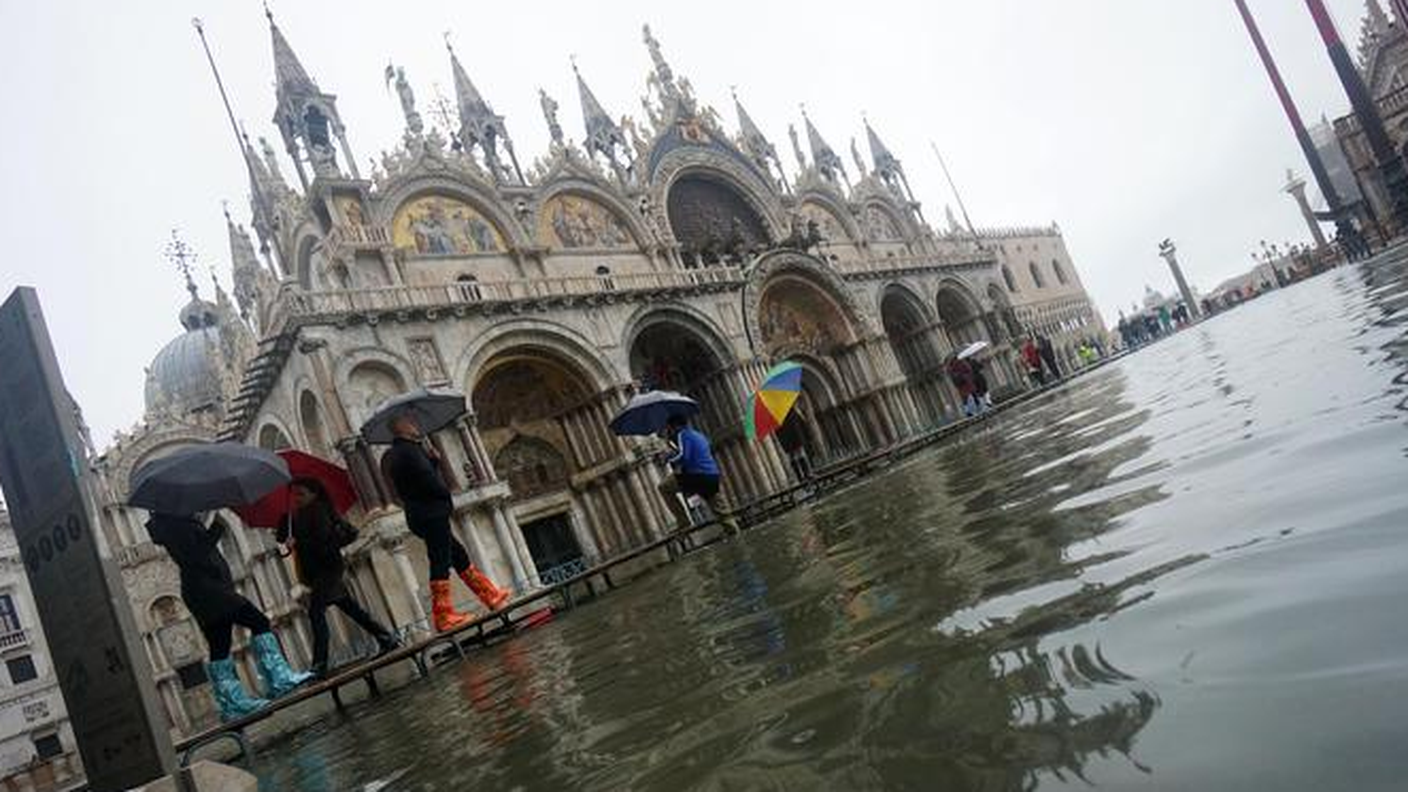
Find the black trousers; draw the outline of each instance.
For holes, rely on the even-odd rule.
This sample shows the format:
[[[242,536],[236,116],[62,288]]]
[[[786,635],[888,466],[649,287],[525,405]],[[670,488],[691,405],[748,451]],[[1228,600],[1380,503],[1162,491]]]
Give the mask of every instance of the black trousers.
[[[463,571],[471,567],[471,559],[466,549],[452,533],[448,512],[443,515],[417,515],[415,519],[408,520],[408,529],[425,542],[429,565],[429,580],[448,580],[451,567],[458,571]]]
[[[325,600],[315,596],[309,603],[308,614],[313,634],[313,650],[312,667],[320,671],[327,671],[330,632],[327,617],[327,608],[336,607],[371,635],[379,639],[390,636],[389,631],[381,625],[352,597],[345,594],[337,599]]]
[[[237,625],[245,627],[255,635],[271,632],[271,624],[265,615],[252,603],[241,597],[241,604],[226,616],[211,622],[198,622],[209,648],[209,657],[212,662],[223,660],[230,656],[233,628]]]

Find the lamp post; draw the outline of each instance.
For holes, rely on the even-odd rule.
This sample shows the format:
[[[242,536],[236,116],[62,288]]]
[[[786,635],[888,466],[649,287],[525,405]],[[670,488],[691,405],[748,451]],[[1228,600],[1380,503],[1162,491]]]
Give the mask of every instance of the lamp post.
[[[1363,242],[1348,213],[1308,132],[1275,62],[1244,0],[1234,0],[1236,5],[1295,135],[1320,192],[1326,202],[1337,228],[1337,239],[1345,248],[1347,253],[1352,257],[1364,251]]]
[[[1200,318],[1201,311],[1186,281],[1176,258],[1176,247],[1171,239],[1165,239],[1159,246],[1159,253],[1166,261],[1173,275],[1182,297],[1191,317],[1195,319]]]
[[[1343,42],[1322,0],[1306,0],[1306,4],[1315,22],[1333,64],[1378,166],[1391,208],[1393,231],[1398,234],[1408,233],[1408,172],[1405,168],[1402,157],[1395,151],[1386,131],[1376,103]]]

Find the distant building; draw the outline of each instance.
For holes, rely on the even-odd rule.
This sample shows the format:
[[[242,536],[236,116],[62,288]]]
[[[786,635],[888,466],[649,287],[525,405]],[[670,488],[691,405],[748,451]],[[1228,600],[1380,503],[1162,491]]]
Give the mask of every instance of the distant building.
[[[1353,170],[1341,146],[1333,124],[1327,120],[1323,119],[1309,129],[1309,134],[1342,203],[1354,203],[1363,199]],[[1316,209],[1323,211],[1328,208],[1326,200],[1321,196]]]
[[[1361,30],[1358,67],[1376,103],[1395,151],[1402,155],[1408,140],[1408,33],[1405,29],[1405,20],[1396,15],[1392,20],[1376,0],[1367,0],[1367,11]],[[1386,225],[1392,218],[1391,206],[1379,173],[1379,168],[1356,116],[1352,113],[1334,120],[1334,131],[1361,195],[1366,198],[1372,221]]]
[[[0,666],[0,774],[0,792],[41,792],[64,789],[76,784],[82,777],[81,765],[64,703],[37,614],[8,514],[0,505]]]

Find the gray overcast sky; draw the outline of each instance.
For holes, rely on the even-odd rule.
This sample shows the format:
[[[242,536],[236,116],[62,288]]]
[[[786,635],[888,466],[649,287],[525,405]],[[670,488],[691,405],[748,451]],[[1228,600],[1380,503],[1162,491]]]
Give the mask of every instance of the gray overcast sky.
[[[637,115],[649,63],[639,26],[648,21],[672,65],[733,128],[730,84],[792,167],[786,131],[803,102],[831,146],[844,155],[864,112],[903,163],[932,223],[951,199],[928,142],[941,146],[977,225],[1060,223],[1083,278],[1108,319],[1141,295],[1145,284],[1172,290],[1155,244],[1174,236],[1189,277],[1204,289],[1248,266],[1258,239],[1303,241],[1308,235],[1290,199],[1280,193],[1286,167],[1307,170],[1230,0],[875,0],[847,4],[762,2],[663,3],[304,2],[277,0],[273,11],[306,68],[324,89],[335,94],[360,166],[399,140],[402,119],[381,78],[389,59],[406,68],[426,117],[436,88],[449,95],[450,75],[441,32],[452,31],[458,53],[480,89],[506,119],[525,167],[547,144],[536,91],[542,86],[559,100],[565,130],[580,139],[580,114],[568,59],[572,53],[609,113]],[[0,129],[0,234],[7,251],[0,269],[0,297],[19,284],[38,287],[69,384],[101,442],[141,418],[144,366],[175,333],[184,287],[160,252],[176,226],[228,286],[228,255],[221,200],[248,224],[244,171],[189,18],[202,16],[237,113],[252,134],[274,138],[271,50],[264,16],[256,0],[134,3],[0,1],[0,49],[7,61],[0,83],[6,114]],[[1344,112],[1345,100],[1303,4],[1295,0],[1250,0],[1305,117]],[[1344,36],[1356,45],[1363,0],[1330,0]]]

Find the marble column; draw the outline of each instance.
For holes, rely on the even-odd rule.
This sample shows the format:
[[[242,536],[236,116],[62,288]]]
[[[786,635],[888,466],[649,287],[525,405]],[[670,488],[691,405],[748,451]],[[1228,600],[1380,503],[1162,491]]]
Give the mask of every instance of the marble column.
[[[525,568],[500,505],[496,503],[491,509],[491,513],[495,534],[502,553],[510,566],[514,582],[514,587],[521,593],[527,592],[534,583]]]

